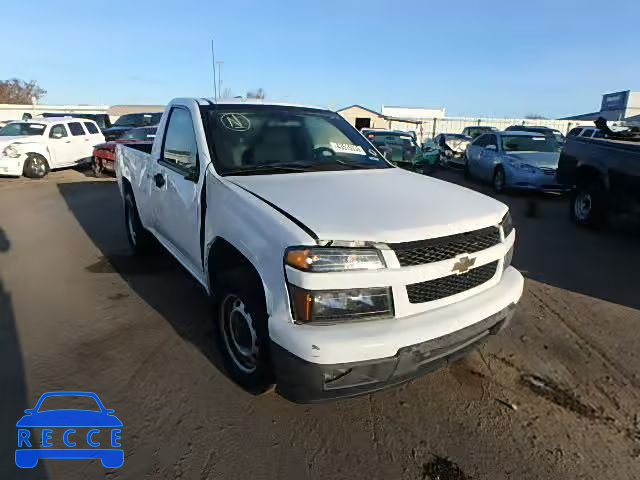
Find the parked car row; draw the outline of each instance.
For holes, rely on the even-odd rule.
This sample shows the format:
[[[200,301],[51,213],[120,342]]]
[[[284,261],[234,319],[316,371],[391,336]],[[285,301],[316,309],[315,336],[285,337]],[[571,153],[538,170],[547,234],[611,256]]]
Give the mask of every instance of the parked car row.
[[[99,176],[105,171],[113,171],[114,159],[114,145],[106,142],[122,141],[130,143],[137,142],[151,142],[162,113],[140,113],[123,115],[112,126],[107,114],[60,114],[44,112],[42,116],[26,120],[6,122],[0,129],[0,176],[26,176],[32,178],[42,178],[52,169],[92,163],[95,174]]]

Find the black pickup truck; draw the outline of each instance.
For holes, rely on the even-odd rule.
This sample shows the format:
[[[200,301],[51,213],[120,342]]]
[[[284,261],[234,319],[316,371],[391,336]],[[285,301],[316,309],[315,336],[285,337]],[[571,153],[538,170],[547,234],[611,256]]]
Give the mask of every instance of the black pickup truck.
[[[557,179],[559,183],[572,188],[570,207],[571,219],[580,226],[602,227],[606,225],[611,213],[622,213],[640,215],[640,141],[605,138],[568,137],[562,149],[557,172]]]

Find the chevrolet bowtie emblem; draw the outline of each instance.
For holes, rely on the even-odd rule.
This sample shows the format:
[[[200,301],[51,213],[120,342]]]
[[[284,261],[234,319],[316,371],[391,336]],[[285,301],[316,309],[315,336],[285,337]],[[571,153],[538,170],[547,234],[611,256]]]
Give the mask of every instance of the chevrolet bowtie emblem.
[[[466,272],[476,263],[476,258],[462,257],[455,263],[452,269],[453,272],[457,272],[461,274]]]

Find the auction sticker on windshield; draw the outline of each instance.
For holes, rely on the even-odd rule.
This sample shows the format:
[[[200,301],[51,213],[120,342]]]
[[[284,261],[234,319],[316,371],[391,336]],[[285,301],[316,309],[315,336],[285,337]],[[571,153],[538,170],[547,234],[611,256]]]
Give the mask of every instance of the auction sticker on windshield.
[[[366,155],[365,151],[361,146],[349,144],[330,142],[331,147],[334,152],[339,153],[353,154],[362,155]]]
[[[226,113],[219,116],[220,123],[226,128],[230,130],[237,131],[245,131],[249,130],[251,126],[251,122],[246,116],[239,113]]]

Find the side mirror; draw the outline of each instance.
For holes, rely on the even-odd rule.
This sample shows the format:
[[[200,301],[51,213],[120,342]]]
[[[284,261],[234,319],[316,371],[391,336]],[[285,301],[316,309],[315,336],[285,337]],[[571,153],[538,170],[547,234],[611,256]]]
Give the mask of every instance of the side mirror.
[[[57,139],[58,139],[62,138],[62,134],[60,133],[52,133],[52,138]]]
[[[488,145],[485,147],[487,150],[496,151],[497,151],[497,147],[494,145]]]

